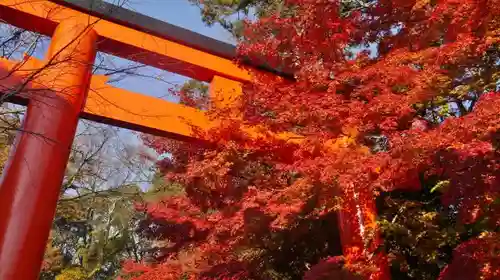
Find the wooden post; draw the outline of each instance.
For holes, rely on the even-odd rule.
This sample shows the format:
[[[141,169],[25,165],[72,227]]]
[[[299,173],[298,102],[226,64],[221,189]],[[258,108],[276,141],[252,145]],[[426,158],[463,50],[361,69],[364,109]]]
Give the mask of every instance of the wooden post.
[[[34,280],[38,277],[58,198],[80,113],[83,107],[88,90],[91,74],[92,65],[95,59],[97,35],[86,21],[79,21],[75,18],[71,20],[61,22],[54,33],[48,54],[45,68],[41,70],[35,82],[44,88],[32,94],[23,125],[14,145],[0,183],[0,280]]]
[[[215,76],[211,82],[210,86],[210,90],[211,106],[222,109],[227,110],[228,115],[225,117],[230,117],[237,118],[241,117],[240,106],[241,106],[240,99],[242,92],[242,83],[237,81],[232,80],[219,76]]]
[[[343,191],[341,195],[343,199],[343,207],[339,212],[339,227],[343,253],[344,257],[348,258],[353,255],[374,252],[381,242],[376,222],[377,212],[374,196],[369,191],[365,192],[361,192],[351,189]],[[388,268],[387,257],[382,253],[375,253],[372,257],[377,271],[371,274],[368,278],[370,280],[390,280],[390,273]]]

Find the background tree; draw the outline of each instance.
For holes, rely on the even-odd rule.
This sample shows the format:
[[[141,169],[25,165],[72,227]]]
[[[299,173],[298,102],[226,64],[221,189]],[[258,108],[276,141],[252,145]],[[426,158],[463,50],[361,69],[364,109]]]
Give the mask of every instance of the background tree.
[[[306,279],[326,279],[342,273],[341,267],[358,275],[374,275],[377,250],[387,250],[395,279],[495,279],[499,277],[498,256],[494,250],[498,245],[498,201],[499,193],[498,114],[500,99],[497,91],[499,66],[499,15],[495,7],[499,1],[377,1],[346,14],[340,1],[312,0],[291,0],[284,3],[294,9],[294,17],[268,16],[249,24],[244,33],[245,41],[240,47],[241,55],[254,58],[263,57],[276,65],[284,64],[295,70],[295,83],[261,74],[246,88],[242,100],[243,120],[227,120],[218,128],[204,135],[213,145],[185,144],[157,141],[151,144],[160,152],[168,152],[172,155],[161,163],[167,181],[183,185],[185,193],[143,206],[149,214],[140,234],[157,242],[154,266],[129,263],[124,271],[136,279],[299,279],[305,274]],[[388,192],[378,225],[366,223],[359,230],[367,243],[356,251],[348,251],[339,259],[333,232],[325,234],[325,228],[315,227],[315,222],[334,230],[336,210],[353,202],[335,199],[339,193],[357,193],[362,204],[381,192]],[[286,141],[274,135],[285,132],[303,135],[301,141]],[[259,125],[272,133],[250,134],[245,128]],[[386,242],[377,244],[374,232],[381,229]],[[307,248],[301,247],[299,240],[318,241]],[[468,268],[459,275],[458,269],[466,262]],[[399,196],[395,191],[414,193]]]
[[[135,212],[134,203],[142,201],[144,192],[140,187],[149,182],[148,166],[147,162],[142,162],[136,147],[125,145],[117,130],[109,127],[88,122],[82,122],[71,154],[66,177],[62,188],[52,232],[52,241],[50,245],[58,254],[51,255],[50,247],[48,249],[44,276],[51,280],[54,275],[58,279],[73,279],[77,273],[83,279],[114,279],[121,266],[122,260],[127,259],[141,260],[146,243],[141,243],[134,231],[141,213]],[[50,259],[55,258],[62,258],[62,262],[56,262]],[[55,267],[49,264],[56,263]]]

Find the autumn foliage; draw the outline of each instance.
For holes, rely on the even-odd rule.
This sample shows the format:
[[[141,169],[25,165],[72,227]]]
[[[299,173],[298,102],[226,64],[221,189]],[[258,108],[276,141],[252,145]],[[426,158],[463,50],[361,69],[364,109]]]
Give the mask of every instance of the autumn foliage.
[[[223,120],[217,128],[199,136],[209,140],[202,143],[183,143],[150,137],[149,144],[158,151],[172,153],[160,165],[167,181],[184,186],[183,192],[139,207],[149,215],[139,229],[144,238],[156,240],[157,246],[147,263],[127,263],[123,274],[134,279],[365,279],[388,279],[388,265],[393,273],[409,271],[401,265],[420,257],[404,255],[400,242],[409,242],[414,250],[421,243],[393,238],[396,234],[390,231],[407,211],[397,205],[381,213],[387,223],[378,222],[375,210],[378,196],[398,192],[433,195],[436,207],[423,214],[422,202],[416,212],[422,214],[419,227],[429,241],[432,232],[443,235],[437,228],[454,229],[459,245],[443,239],[446,246],[428,245],[438,255],[448,249],[450,258],[440,261],[436,275],[440,279],[500,279],[500,221],[500,95],[497,91],[500,72],[500,0],[387,0],[369,1],[346,12],[346,1],[330,0],[286,0],[286,5],[293,9],[293,16],[277,14],[248,23],[239,50],[242,56],[293,72],[294,80],[256,73],[252,83],[246,86],[239,107],[242,115],[229,118],[223,108],[211,108],[208,113]],[[412,225],[400,223],[397,228],[407,230]],[[444,219],[445,213],[449,216],[445,226],[436,221]],[[468,230],[468,226],[479,224],[481,229]]]

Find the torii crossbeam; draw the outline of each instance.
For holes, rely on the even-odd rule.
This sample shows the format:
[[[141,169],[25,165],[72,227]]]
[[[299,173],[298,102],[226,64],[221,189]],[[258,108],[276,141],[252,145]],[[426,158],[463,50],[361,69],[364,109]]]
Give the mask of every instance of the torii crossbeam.
[[[215,100],[232,100],[241,94],[243,83],[251,81],[251,71],[261,71],[263,67],[251,66],[252,70],[242,68],[233,62],[235,51],[233,46],[201,35],[98,0],[1,0],[0,5],[0,20],[16,26],[52,37],[51,45],[45,59],[41,61],[28,57],[21,61],[0,60],[0,94],[10,101],[27,106],[27,113],[2,177],[0,188],[0,280],[37,280],[70,150],[79,118],[83,118],[133,130],[188,141],[196,138],[193,128],[207,128],[212,125],[203,112],[192,108],[114,87],[106,83],[106,77],[90,74],[96,53],[100,51],[210,83],[210,91]],[[355,229],[360,227],[357,218],[340,214],[341,236],[344,252],[353,246],[360,246]],[[363,205],[364,217],[374,217],[373,205]],[[228,106],[228,102],[222,102],[219,106]]]

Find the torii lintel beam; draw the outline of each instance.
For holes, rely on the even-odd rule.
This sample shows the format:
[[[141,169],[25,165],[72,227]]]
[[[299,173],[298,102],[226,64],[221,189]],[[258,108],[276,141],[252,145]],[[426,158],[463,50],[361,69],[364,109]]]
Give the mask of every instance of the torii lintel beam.
[[[90,84],[84,108],[80,114],[81,118],[133,130],[181,140],[194,140],[194,129],[208,127],[209,123],[203,112],[194,108],[170,102],[157,98],[119,88],[106,84],[107,76],[93,75]],[[0,59],[0,95],[8,93],[22,85],[22,91],[6,99],[16,104],[25,105],[32,99],[37,99],[41,89],[48,89],[43,75],[30,79],[31,73],[38,71],[43,74],[45,64],[34,58],[28,58],[27,60],[18,62]],[[216,85],[221,79],[238,86],[240,84],[220,77],[215,77],[211,84]]]
[[[241,94],[241,83],[250,80],[250,73],[232,61],[234,57],[234,46],[207,37],[104,2],[93,0],[69,0],[65,1],[43,0],[28,1],[24,0],[3,0],[0,4],[0,18],[6,22],[25,29],[52,36],[56,27],[63,21],[78,19],[86,22],[98,35],[97,49],[115,55],[197,79],[211,82],[210,89],[212,95],[225,98]],[[205,128],[209,125],[202,111],[109,85],[103,77],[93,76],[88,95],[81,117],[95,121],[146,133],[184,140],[194,139],[193,128]],[[41,83],[24,83],[26,73],[36,71],[44,66],[44,62],[33,59],[18,62],[0,59],[0,92],[12,92],[12,88],[24,84],[23,92],[28,93],[41,87]],[[28,103],[29,98],[34,98],[33,94],[23,94],[10,97],[9,101],[24,105]],[[128,17],[130,22],[122,24]]]
[[[219,76],[242,82],[249,81],[251,75],[245,70],[232,61],[234,49],[229,45],[187,30],[143,16],[113,5],[94,0],[66,1],[44,0],[31,1],[21,0],[2,0],[0,4],[0,18],[9,23],[27,30],[34,31],[51,37],[57,25],[62,21],[75,18],[85,18],[97,33],[99,37],[98,50],[107,53],[203,81],[210,82],[214,76]],[[125,22],[124,13],[130,13],[132,22]],[[105,16],[102,11],[103,7],[112,10]],[[169,35],[165,32],[179,32],[182,36]],[[115,8],[117,16],[112,16],[114,12]],[[87,8],[96,7],[95,11]]]

